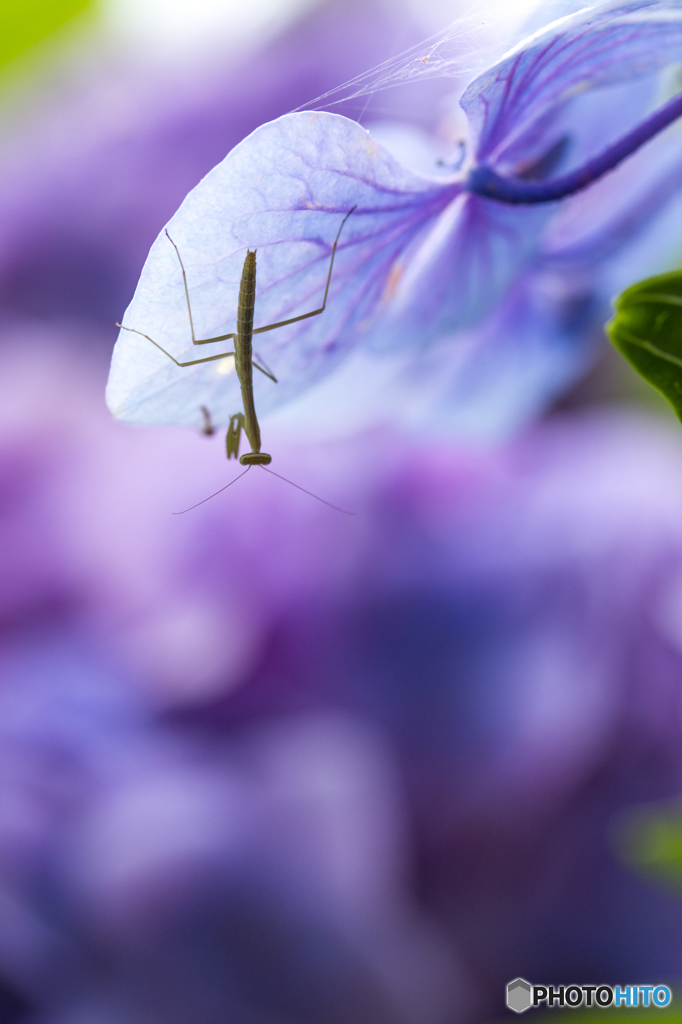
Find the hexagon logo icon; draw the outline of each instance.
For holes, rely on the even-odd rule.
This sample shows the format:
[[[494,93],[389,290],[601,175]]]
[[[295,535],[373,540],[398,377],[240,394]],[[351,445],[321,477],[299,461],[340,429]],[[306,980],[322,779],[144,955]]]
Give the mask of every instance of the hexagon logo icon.
[[[532,1004],[532,987],[524,978],[518,978],[507,984],[506,1006],[515,1012],[520,1013],[524,1012],[530,1008]]]

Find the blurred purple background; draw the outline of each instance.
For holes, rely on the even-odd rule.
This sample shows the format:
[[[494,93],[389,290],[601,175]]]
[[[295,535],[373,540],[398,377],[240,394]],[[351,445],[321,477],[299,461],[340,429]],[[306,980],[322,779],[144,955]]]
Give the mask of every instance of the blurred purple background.
[[[423,30],[398,9],[365,0],[331,0],[237,60],[142,62],[85,35],[20,104],[8,105],[0,182],[0,1024],[352,1024],[443,1024],[500,1017],[506,981],[520,974],[535,982],[674,983],[682,969],[682,904],[620,863],[613,835],[627,809],[679,793],[682,763],[679,683],[682,669],[682,435],[677,424],[612,399],[619,386],[608,361],[539,423],[494,449],[395,425],[322,443],[268,436],[279,471],[357,514],[350,520],[262,473],[181,519],[169,515],[220,487],[228,475],[221,442],[174,429],[128,428],[112,421],[102,398],[111,346],[150,243],[191,187],[249,131],[418,41]],[[408,85],[373,99],[373,113],[435,132],[453,82]]]

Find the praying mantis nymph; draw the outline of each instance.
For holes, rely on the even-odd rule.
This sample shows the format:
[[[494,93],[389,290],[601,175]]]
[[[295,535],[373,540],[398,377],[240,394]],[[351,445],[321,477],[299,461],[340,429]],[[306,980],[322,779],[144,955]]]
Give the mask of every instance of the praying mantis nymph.
[[[254,359],[252,340],[253,335],[279,328],[325,312],[337,246],[344,225],[356,207],[354,206],[344,216],[333,244],[322,305],[318,309],[262,327],[253,328],[255,304],[256,272],[256,250],[248,250],[244,262],[239,290],[236,332],[205,339],[196,339],[186,274],[178,248],[166,230],[166,236],[176,252],[181,269],[193,345],[201,345],[230,340],[234,340],[234,350],[184,362],[180,362],[151,337],[138,330],[117,324],[121,328],[138,334],[145,338],[181,368],[234,356],[236,372],[239,380],[244,412],[232,415],[226,437],[226,453],[228,459],[238,457],[241,433],[243,429],[251,446],[251,451],[240,456],[238,461],[249,469],[253,465],[266,466],[273,460],[270,454],[261,451],[261,434],[255,407],[253,387],[253,366],[277,384],[277,378],[262,364]],[[209,412],[202,406],[205,424],[203,433],[213,433]],[[225,486],[232,486],[244,473]],[[305,489],[287,480],[301,490]]]

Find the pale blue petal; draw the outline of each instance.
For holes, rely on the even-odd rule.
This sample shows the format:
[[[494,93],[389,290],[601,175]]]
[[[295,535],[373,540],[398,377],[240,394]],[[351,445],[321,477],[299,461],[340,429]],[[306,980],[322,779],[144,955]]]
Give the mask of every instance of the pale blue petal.
[[[280,380],[277,385],[255,373],[258,410],[265,411],[293,397],[329,371],[372,326],[398,260],[462,188],[458,182],[433,179],[405,169],[354,122],[335,114],[307,112],[285,116],[256,130],[201,181],[168,224],[168,232],[177,245],[186,268],[197,337],[210,337],[234,331],[239,281],[247,247],[259,250],[255,327],[302,314],[321,306],[332,244],[344,215],[355,205],[340,240],[326,311],[322,315],[254,337],[254,347]],[[215,424],[225,424],[241,407],[238,384],[227,360],[181,370],[141,336],[121,330],[114,353],[106,400],[116,416],[129,422],[201,425],[201,404],[208,408]],[[192,348],[180,267],[174,250],[163,231],[154,243],[123,324],[147,334],[182,361],[230,350],[230,342]]]
[[[498,63],[474,80],[466,89],[461,102],[470,120],[475,141],[477,159],[491,162],[501,158],[507,148],[550,110],[591,88],[607,86],[651,73],[682,56],[682,6],[673,0],[639,0],[635,2],[599,5],[561,19],[518,45]]]
[[[410,349],[390,352],[374,352],[360,347],[339,371],[270,419],[267,424],[268,433],[282,431],[306,432],[314,422],[316,437],[339,437],[350,429],[365,431],[398,421],[428,435],[452,434],[479,443],[498,443],[542,413],[554,397],[577,380],[598,352],[602,324],[608,316],[609,304],[593,285],[592,275],[574,273],[570,275],[535,269],[526,273],[496,310],[475,328],[444,336],[420,353]],[[343,408],[344,420],[339,419],[338,410]]]
[[[528,178],[538,181],[560,177],[581,166],[630,132],[634,125],[646,119],[652,108],[660,103],[658,74],[594,90],[587,90],[559,107],[551,107],[525,131],[515,136],[495,159],[495,169],[504,176]]]
[[[583,275],[564,275],[538,270],[527,273],[495,312],[467,337],[452,339],[453,357],[460,351],[450,370],[443,360],[439,401],[432,404],[431,423],[478,441],[498,442],[526,425],[545,410],[552,400],[580,378],[596,356],[601,338],[601,325],[608,314],[607,306]]]
[[[397,281],[393,300],[384,312],[381,324],[368,341],[372,347],[388,350],[408,344],[425,347],[436,335],[469,327],[486,314],[504,295],[514,280],[535,257],[540,233],[556,209],[556,203],[530,206],[512,206],[465,193],[449,204],[422,241],[419,251],[413,254],[404,274]]]

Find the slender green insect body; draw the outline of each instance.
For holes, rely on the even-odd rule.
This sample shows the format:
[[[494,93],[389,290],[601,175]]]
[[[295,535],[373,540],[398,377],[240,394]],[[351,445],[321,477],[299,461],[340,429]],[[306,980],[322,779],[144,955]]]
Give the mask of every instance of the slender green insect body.
[[[177,246],[166,229],[165,234],[175,250],[181,269],[193,346],[230,340],[234,341],[234,351],[220,353],[198,359],[181,362],[152,338],[140,331],[117,323],[118,327],[138,334],[146,339],[181,368],[234,356],[245,413],[232,415],[226,439],[227,458],[238,457],[241,429],[245,432],[252,450],[239,458],[241,465],[268,465],[272,460],[269,454],[261,452],[261,439],[253,391],[253,366],[277,384],[277,378],[267,368],[254,359],[252,343],[253,335],[279,328],[320,314],[325,311],[338,242],[344,226],[356,207],[354,205],[344,216],[333,244],[322,305],[317,309],[292,318],[253,329],[256,285],[256,250],[247,250],[240,285],[237,315],[237,332],[199,340],[195,335],[186,272]],[[203,432],[209,434],[213,432],[208,411],[203,405],[201,409],[205,423]]]
[[[237,332],[206,339],[196,339],[186,274],[178,248],[166,230],[166,236],[175,249],[181,269],[193,346],[229,340],[234,341],[234,350],[198,359],[181,362],[149,336],[133,328],[118,326],[144,337],[181,368],[234,356],[235,368],[240,384],[244,412],[232,415],[226,437],[226,458],[239,458],[239,462],[246,467],[245,473],[255,464],[264,469],[273,460],[270,455],[261,451],[261,434],[255,407],[253,384],[253,366],[277,384],[277,378],[264,366],[254,359],[253,346],[253,335],[288,325],[322,313],[326,306],[337,246],[343,227],[356,207],[352,207],[343,219],[333,244],[322,305],[317,309],[301,315],[258,328],[253,328],[255,303],[256,279],[256,250],[247,250],[240,284],[237,315]],[[284,477],[279,478],[340,512],[353,515],[315,495]],[[214,433],[209,410],[201,406],[204,422],[203,433],[209,435]],[[242,429],[251,445],[251,451],[238,457]],[[213,497],[237,481],[243,473],[209,498]],[[270,470],[265,470],[276,476],[281,476]]]
[[[261,440],[260,429],[256,413],[253,388],[253,352],[252,343],[255,302],[256,270],[256,251],[248,250],[245,258],[239,292],[237,319],[237,333],[235,339],[235,368],[239,379],[244,410],[242,425],[251,446],[251,452],[243,454],[239,460],[242,465],[268,465],[272,460],[269,454],[261,452]],[[228,439],[228,459],[230,456],[230,443]],[[237,450],[240,441],[237,437]],[[231,419],[231,428],[235,417]]]

